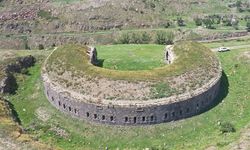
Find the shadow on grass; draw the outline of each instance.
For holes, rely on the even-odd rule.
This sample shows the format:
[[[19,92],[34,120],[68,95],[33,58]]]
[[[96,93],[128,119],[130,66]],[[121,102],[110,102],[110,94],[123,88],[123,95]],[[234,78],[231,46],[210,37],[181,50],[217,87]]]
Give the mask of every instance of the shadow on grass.
[[[227,76],[223,70],[221,80],[219,93],[213,103],[206,109],[199,113],[200,114],[210,110],[211,109],[215,107],[220,103],[221,103],[224,98],[228,95],[229,84]]]
[[[8,105],[11,110],[11,113],[14,120],[16,122],[20,125],[21,125],[21,121],[18,114],[15,109],[14,105],[12,103],[5,99],[5,101]]]
[[[7,84],[7,85],[4,93],[8,93],[12,95],[16,94],[17,88],[18,90],[18,85],[16,79],[13,74],[9,74],[8,77],[7,82],[6,80]]]
[[[103,67],[103,62],[104,64],[105,59],[98,59],[98,62],[96,66],[101,67]]]

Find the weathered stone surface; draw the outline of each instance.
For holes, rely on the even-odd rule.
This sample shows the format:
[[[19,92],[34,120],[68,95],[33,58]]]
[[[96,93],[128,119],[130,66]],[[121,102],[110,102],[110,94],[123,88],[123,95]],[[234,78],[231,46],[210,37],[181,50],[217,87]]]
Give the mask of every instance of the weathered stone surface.
[[[94,65],[97,65],[98,63],[97,55],[97,51],[95,47],[88,47],[88,49],[87,53],[89,57],[90,63]]]
[[[173,62],[175,58],[175,56],[172,50],[173,49],[173,45],[167,45],[165,49],[165,62],[168,64],[174,63]]]
[[[214,80],[208,89],[204,89],[197,94],[190,97],[189,96],[177,97],[175,99],[176,102],[170,103],[164,103],[164,101],[157,103],[157,102],[149,104],[136,104],[128,106],[129,105],[115,104],[111,103],[107,104],[90,103],[83,101],[78,101],[76,96],[72,93],[69,93],[61,89],[61,91],[51,83],[44,79],[44,81],[45,93],[47,97],[51,104],[61,111],[65,113],[69,114],[77,118],[87,120],[92,122],[108,124],[123,125],[140,125],[153,124],[172,121],[181,119],[193,116],[199,114],[204,111],[208,109],[216,100],[220,87],[220,76]],[[43,74],[43,78],[46,78]]]

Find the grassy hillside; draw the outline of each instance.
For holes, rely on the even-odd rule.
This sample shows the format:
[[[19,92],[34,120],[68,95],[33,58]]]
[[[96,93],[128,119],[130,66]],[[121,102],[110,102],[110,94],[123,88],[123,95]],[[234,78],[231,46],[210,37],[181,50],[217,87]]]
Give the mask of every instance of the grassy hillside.
[[[243,48],[224,53],[217,53],[220,59],[224,70],[224,74],[222,80],[222,91],[220,97],[221,103],[211,110],[203,114],[184,120],[152,126],[136,127],[130,127],[108,126],[95,124],[91,124],[75,119],[58,111],[50,105],[43,93],[43,89],[40,77],[40,63],[32,68],[29,76],[20,77],[18,81],[21,88],[18,90],[16,95],[10,96],[8,98],[15,108],[18,114],[24,128],[36,138],[41,140],[49,144],[58,146],[64,149],[83,149],[105,149],[106,147],[109,149],[141,149],[145,148],[154,149],[204,149],[212,146],[221,149],[232,149],[230,143],[238,139],[249,123],[250,119],[249,108],[250,110],[249,97],[249,83],[250,85],[249,70],[250,66],[249,61],[249,49]],[[222,133],[223,124],[230,123],[237,132]],[[213,47],[213,42],[210,46]]]
[[[166,28],[173,28],[177,27],[186,28],[195,28],[194,18],[200,17],[218,15],[224,18],[228,18],[232,19],[232,16],[239,21],[238,29],[245,29],[246,21],[244,18],[249,16],[249,1],[245,0],[242,0],[242,4],[238,7],[236,5],[236,1],[226,0],[222,1],[212,0],[187,0],[183,1],[177,0],[141,0],[137,1],[129,0],[125,0],[121,2],[116,0],[106,0],[100,1],[94,0],[54,0],[38,2],[33,0],[24,0],[19,2],[3,0],[0,3],[0,16],[0,20],[3,24],[0,28],[0,32],[8,34],[11,33],[56,33],[93,31],[118,29],[145,28],[157,28],[161,27]],[[220,29],[233,29],[232,25],[221,25],[223,22],[217,24],[215,23],[214,27]]]

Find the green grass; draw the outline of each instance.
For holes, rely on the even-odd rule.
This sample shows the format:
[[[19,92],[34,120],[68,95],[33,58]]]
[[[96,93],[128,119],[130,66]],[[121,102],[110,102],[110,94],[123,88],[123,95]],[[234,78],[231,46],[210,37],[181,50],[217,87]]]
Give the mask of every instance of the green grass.
[[[164,59],[165,47],[162,45],[146,44],[136,45],[133,44],[129,45],[113,45],[101,46],[97,46],[98,58],[99,59],[104,61],[103,64],[103,68],[113,69],[118,70],[149,70],[157,67],[161,67],[165,65]]]
[[[48,145],[55,145],[65,149],[105,149],[106,146],[110,149],[141,149],[145,148],[156,149],[203,149],[211,145],[215,145],[220,149],[227,149],[229,144],[239,138],[242,129],[250,123],[250,105],[249,101],[250,95],[250,75],[250,65],[248,59],[238,59],[240,55],[249,49],[239,49],[224,53],[218,53],[220,59],[226,76],[223,77],[223,86],[226,86],[228,80],[229,87],[227,95],[220,104],[211,110],[198,116],[175,122],[161,124],[157,125],[140,127],[126,127],[91,124],[75,119],[58,111],[50,105],[43,93],[43,89],[40,77],[40,63],[30,69],[30,76],[19,76],[19,89],[16,95],[8,97],[18,114],[24,128],[28,129],[28,132],[32,134],[38,139],[48,143]],[[222,134],[220,130],[219,122],[230,122],[236,129],[235,133]],[[40,107],[50,114],[51,118],[47,122],[43,122],[37,118],[36,111]],[[65,138],[59,136],[48,129],[52,126],[57,126],[63,129],[69,133],[69,137]]]

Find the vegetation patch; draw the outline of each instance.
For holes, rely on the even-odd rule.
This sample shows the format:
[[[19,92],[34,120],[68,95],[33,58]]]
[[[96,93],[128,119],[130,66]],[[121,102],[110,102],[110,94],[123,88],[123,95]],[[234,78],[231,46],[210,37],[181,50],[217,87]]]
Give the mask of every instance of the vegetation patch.
[[[40,10],[37,14],[38,16],[42,18],[47,20],[51,20],[58,19],[57,17],[52,16],[51,12],[44,10]]]
[[[162,98],[164,97],[168,97],[172,95],[175,91],[175,90],[171,88],[168,84],[164,83],[160,83],[153,85],[153,87],[151,89],[151,98],[156,99]]]
[[[234,126],[234,125],[229,122],[222,122],[224,123],[220,123],[220,131],[224,134],[225,133],[236,132],[236,130]]]
[[[210,72],[209,68],[217,67],[219,63],[213,52],[204,46],[200,44],[195,42],[190,42],[184,41],[176,43],[173,50],[177,58],[176,59],[173,64],[160,67],[149,70],[129,71],[124,71],[107,69],[94,66],[90,64],[86,52],[87,47],[83,47],[74,45],[70,45],[64,46],[55,51],[49,58],[47,62],[46,67],[49,72],[58,72],[58,68],[65,71],[67,70],[73,73],[77,72],[82,74],[89,75],[93,77],[104,77],[113,79],[134,80],[159,80],[171,76],[179,75],[194,69],[201,68],[205,69]],[[76,74],[73,76],[77,76]],[[73,58],[75,59],[68,59]]]

